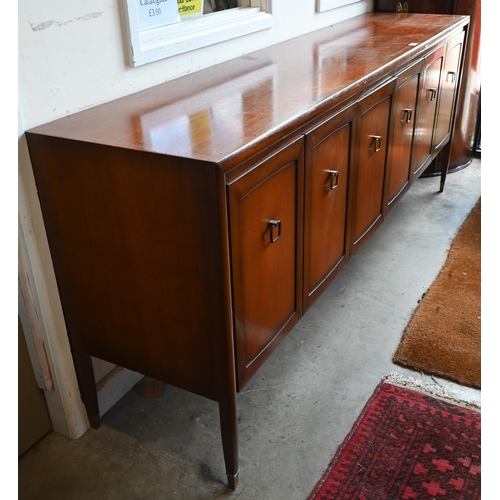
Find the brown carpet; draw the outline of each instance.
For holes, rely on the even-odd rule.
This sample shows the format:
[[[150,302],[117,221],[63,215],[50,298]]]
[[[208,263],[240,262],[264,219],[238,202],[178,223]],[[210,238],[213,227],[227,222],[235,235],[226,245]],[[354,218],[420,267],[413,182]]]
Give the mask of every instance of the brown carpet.
[[[396,364],[450,380],[467,386],[481,388],[481,199],[477,203],[460,229],[451,247],[446,261],[438,276],[425,295],[406,328],[393,360]]]

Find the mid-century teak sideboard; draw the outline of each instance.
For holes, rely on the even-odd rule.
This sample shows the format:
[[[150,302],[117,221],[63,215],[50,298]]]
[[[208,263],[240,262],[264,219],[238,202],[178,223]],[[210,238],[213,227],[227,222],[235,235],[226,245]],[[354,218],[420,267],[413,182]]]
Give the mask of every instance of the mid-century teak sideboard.
[[[332,280],[365,243],[432,160],[448,164],[468,16],[369,13],[34,128],[26,135],[81,393],[92,425],[99,427],[99,413],[91,355],[218,402],[224,456],[229,486],[235,488],[238,480],[237,395]],[[444,167],[440,187],[441,192],[447,175]]]

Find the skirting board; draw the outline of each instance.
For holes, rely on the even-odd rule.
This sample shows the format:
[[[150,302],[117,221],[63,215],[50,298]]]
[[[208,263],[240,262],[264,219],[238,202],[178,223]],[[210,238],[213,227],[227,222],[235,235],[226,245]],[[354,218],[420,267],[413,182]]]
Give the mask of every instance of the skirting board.
[[[100,381],[97,385],[97,391],[99,408],[99,412],[101,417],[115,404],[135,385],[144,377],[143,375],[118,366],[117,366]]]

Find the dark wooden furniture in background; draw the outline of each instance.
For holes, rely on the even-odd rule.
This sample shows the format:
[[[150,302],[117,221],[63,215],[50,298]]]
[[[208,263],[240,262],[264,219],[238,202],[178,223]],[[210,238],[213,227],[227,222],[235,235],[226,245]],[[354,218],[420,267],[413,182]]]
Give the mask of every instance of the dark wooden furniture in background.
[[[455,126],[454,137],[451,146],[451,151],[449,172],[457,171],[469,165],[476,155],[476,146],[480,132],[480,95],[481,79],[480,62],[481,16],[481,0],[403,0],[402,4],[406,2],[409,13],[448,14],[465,15],[470,16],[470,23],[469,32],[465,55],[461,88]],[[374,12],[396,12],[399,0],[374,0]],[[437,162],[433,162],[421,176],[440,175],[441,167]]]
[[[238,480],[237,392],[241,390],[330,282],[382,223],[384,218],[435,157],[447,165],[468,17],[457,16],[371,14],[370,13],[29,130],[26,134],[81,392],[92,424],[99,427],[99,412],[90,356],[94,356],[219,402],[223,448],[229,484],[235,488]]]

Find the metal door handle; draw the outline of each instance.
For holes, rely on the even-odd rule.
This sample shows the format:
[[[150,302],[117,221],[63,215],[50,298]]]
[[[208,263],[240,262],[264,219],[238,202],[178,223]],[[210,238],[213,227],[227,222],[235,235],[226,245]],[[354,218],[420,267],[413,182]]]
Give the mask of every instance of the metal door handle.
[[[271,243],[274,243],[280,238],[281,234],[281,220],[270,220],[268,224],[268,225],[270,229],[270,239]],[[276,235],[274,234],[277,233]]]
[[[402,121],[409,123],[411,122],[412,114],[412,109],[406,108],[403,109],[404,115],[404,117]]]
[[[335,189],[338,185],[339,177],[339,173],[338,171],[330,170],[326,172],[330,173],[329,174],[330,184],[330,188],[331,190]],[[334,184],[334,180],[335,178],[335,182]]]
[[[448,72],[447,81],[449,81],[449,78],[451,74],[451,83],[455,83],[456,81],[456,73],[452,71],[450,71]]]
[[[376,152],[380,151],[382,138],[381,136],[373,135],[368,136],[372,138],[372,143],[375,142],[375,152]],[[371,145],[370,146],[371,148]]]
[[[435,88],[432,88],[428,89],[428,91],[430,94],[430,101],[434,101],[436,99],[437,93],[437,89]]]

